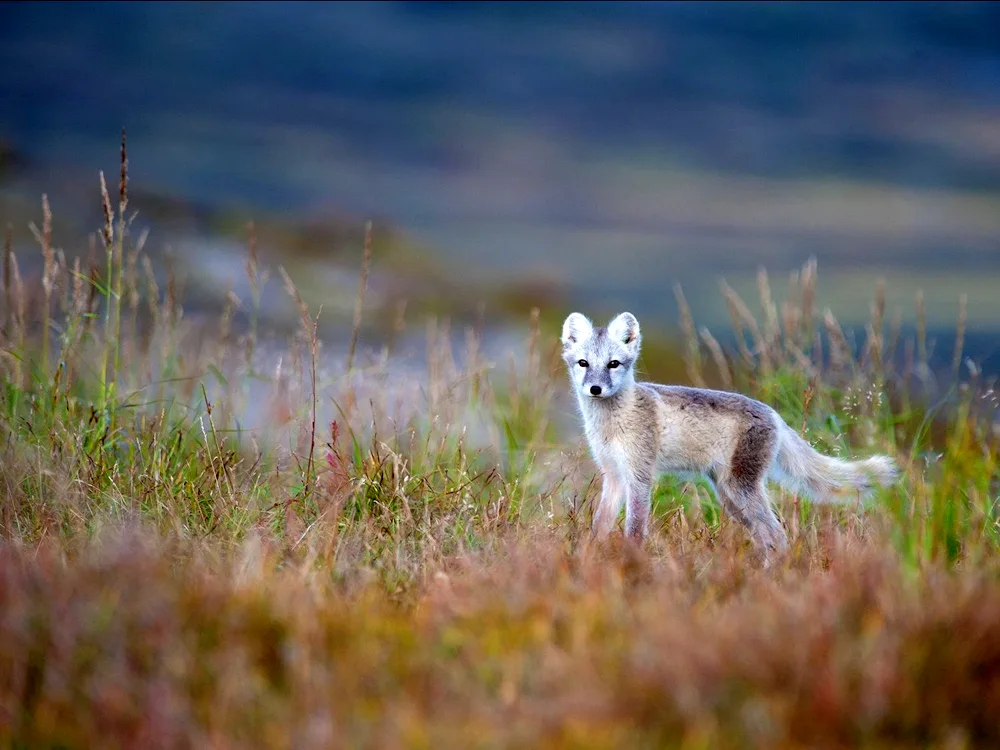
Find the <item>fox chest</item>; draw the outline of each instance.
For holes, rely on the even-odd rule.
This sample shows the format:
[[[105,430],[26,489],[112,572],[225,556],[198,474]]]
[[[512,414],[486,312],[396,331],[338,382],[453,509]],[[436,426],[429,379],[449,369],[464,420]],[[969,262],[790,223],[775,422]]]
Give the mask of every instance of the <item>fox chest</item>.
[[[597,443],[590,441],[590,449],[595,462],[604,473],[611,473],[618,476],[628,475],[629,463],[627,451],[619,445],[604,443]]]
[[[617,431],[588,430],[588,442],[595,462],[606,471],[613,471],[620,474],[627,473],[631,465],[634,461],[635,447],[627,440],[627,436]]]

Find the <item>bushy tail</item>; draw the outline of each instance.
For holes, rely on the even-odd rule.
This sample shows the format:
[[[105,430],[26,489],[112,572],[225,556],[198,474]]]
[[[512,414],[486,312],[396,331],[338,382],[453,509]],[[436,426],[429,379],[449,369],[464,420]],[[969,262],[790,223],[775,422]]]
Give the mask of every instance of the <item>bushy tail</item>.
[[[893,483],[898,473],[895,461],[890,456],[878,455],[857,461],[847,461],[824,455],[818,452],[783,421],[779,420],[779,445],[773,478],[791,491],[804,494],[816,502],[834,502],[850,498],[837,496],[849,493],[859,493],[864,497],[870,494],[877,484],[883,486]]]

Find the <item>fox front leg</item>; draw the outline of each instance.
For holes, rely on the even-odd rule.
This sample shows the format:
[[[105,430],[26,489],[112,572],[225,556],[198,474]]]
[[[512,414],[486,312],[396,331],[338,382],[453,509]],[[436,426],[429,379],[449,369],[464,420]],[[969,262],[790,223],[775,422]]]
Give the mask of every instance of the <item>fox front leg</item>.
[[[626,487],[613,470],[602,470],[602,487],[601,496],[593,518],[593,534],[600,539],[606,538],[610,534],[616,523],[620,511],[625,499]]]
[[[625,531],[626,537],[638,543],[642,542],[648,534],[648,523],[650,511],[652,483],[650,478],[644,475],[633,477],[629,483],[626,508]]]

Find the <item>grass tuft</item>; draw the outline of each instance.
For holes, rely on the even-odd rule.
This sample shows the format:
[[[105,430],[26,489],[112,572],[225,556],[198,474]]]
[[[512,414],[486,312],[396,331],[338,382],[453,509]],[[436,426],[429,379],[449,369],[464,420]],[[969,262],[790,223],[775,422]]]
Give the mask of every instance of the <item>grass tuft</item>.
[[[370,224],[361,247],[361,276],[345,353],[326,351],[320,321],[283,268],[278,272],[301,323],[288,342],[267,341],[259,326],[261,290],[272,274],[261,263],[254,226],[248,226],[249,306],[230,292],[221,319],[200,323],[184,315],[180,279],[145,252],[146,233],[133,237],[124,131],[117,210],[101,175],[103,259],[59,251],[51,243],[52,212],[43,198],[41,290],[20,276],[9,229],[4,246],[0,406],[0,740],[14,747],[403,747],[738,747],[995,745],[1000,737],[1000,466],[994,385],[963,358],[964,298],[948,386],[929,372],[925,325],[911,341],[886,322],[884,285],[879,286],[860,347],[830,311],[814,309],[819,275],[813,261],[789,278],[789,295],[778,308],[766,270],[758,272],[759,314],[727,284],[721,287],[737,339],[734,352],[693,320],[682,289],[675,287],[683,339],[677,350],[649,348],[648,375],[683,372],[691,383],[739,389],[772,405],[817,448],[840,456],[888,452],[898,457],[904,476],[866,506],[817,507],[788,494],[775,496],[792,544],[787,560],[767,573],[752,565],[748,540],[699,483],[665,478],[655,492],[651,538],[644,549],[589,542],[589,519],[598,486],[570,401],[553,324],[562,313],[537,306],[525,322],[524,341],[504,362],[491,361],[484,318],[465,331],[465,351],[456,353],[449,320],[427,319],[427,357],[415,366],[398,351],[408,306],[400,299],[390,339],[364,347],[361,324],[372,251]]]

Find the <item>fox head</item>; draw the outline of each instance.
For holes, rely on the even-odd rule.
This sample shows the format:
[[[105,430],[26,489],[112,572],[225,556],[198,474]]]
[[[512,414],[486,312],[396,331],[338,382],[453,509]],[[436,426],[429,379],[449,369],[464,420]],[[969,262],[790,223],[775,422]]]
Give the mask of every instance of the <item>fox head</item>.
[[[640,351],[640,330],[638,320],[630,313],[624,312],[613,318],[606,328],[596,327],[581,313],[573,313],[565,320],[562,333],[563,357],[567,365],[572,382],[580,397],[600,399],[612,397],[634,382],[634,365]]]

